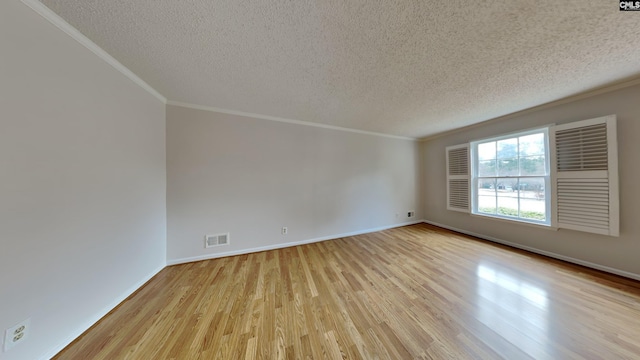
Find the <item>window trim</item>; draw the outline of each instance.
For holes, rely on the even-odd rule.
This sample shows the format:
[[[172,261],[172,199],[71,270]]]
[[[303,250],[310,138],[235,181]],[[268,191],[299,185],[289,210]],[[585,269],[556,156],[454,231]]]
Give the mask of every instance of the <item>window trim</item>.
[[[554,213],[552,213],[552,202],[551,161],[550,132],[551,124],[546,126],[533,128],[528,130],[516,131],[496,136],[476,140],[469,142],[470,158],[470,175],[471,179],[470,183],[471,191],[471,215],[486,218],[490,218],[509,222],[554,229],[553,222]],[[495,214],[490,214],[478,212],[478,185],[479,177],[477,173],[479,165],[478,145],[483,143],[492,142],[535,134],[544,132],[545,162],[545,175],[525,176],[496,176],[495,178],[524,178],[529,177],[544,178],[545,184],[545,210],[546,220],[542,221],[531,219],[518,218]]]
[[[617,131],[617,116],[614,114],[595,118],[558,124],[553,123],[546,126],[548,133],[546,142],[549,159],[551,186],[544,189],[551,192],[550,225],[541,225],[511,217],[499,217],[484,213],[477,214],[467,211],[468,215],[552,230],[565,229],[615,237],[620,237],[620,196]],[[510,138],[545,128],[543,127],[519,131],[474,141],[475,144],[505,138]],[[593,162],[601,163],[606,153],[608,170],[594,170]],[[606,150],[602,149],[603,129],[592,126],[605,124],[606,139]],[[557,162],[560,155],[564,156],[564,163],[572,163],[574,168],[566,168]],[[478,185],[468,186],[472,202],[476,201],[477,194],[472,192]],[[594,144],[598,141],[598,148],[589,147],[589,151],[585,150],[581,144]],[[476,162],[469,158],[469,168],[473,167],[475,173]],[[471,148],[471,142],[457,146],[467,145]],[[449,192],[446,199],[449,201]]]

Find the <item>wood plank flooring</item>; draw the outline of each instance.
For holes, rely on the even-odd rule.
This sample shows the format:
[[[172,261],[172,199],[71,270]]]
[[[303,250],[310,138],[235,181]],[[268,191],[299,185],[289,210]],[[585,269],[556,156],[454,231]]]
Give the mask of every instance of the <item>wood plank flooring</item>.
[[[423,224],[283,249],[167,267],[118,307],[57,355],[56,359],[501,359],[640,359],[640,283],[630,280],[486,242]]]

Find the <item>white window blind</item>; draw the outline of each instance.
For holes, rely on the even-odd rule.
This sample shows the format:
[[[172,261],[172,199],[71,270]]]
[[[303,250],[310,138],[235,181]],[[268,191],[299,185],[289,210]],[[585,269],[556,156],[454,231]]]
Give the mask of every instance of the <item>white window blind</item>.
[[[619,236],[619,210],[616,115],[604,117],[555,126],[550,129],[550,141],[552,148],[553,207],[556,213],[551,224],[557,227],[614,236]]]
[[[457,211],[466,212],[470,212],[470,177],[469,144],[463,144],[461,145],[451,146],[446,148],[447,182],[447,209]]]

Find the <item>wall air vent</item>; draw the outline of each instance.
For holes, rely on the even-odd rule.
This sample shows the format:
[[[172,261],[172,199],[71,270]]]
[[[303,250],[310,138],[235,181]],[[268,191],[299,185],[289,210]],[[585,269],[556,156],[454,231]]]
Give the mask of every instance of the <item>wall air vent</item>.
[[[229,240],[230,234],[228,233],[223,233],[225,234],[207,235],[205,237],[205,248],[215,247],[216,246],[227,245],[229,244]]]

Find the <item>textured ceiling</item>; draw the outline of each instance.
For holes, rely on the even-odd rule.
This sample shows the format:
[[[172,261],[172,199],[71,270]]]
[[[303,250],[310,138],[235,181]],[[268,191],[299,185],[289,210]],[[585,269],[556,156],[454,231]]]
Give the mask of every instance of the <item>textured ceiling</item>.
[[[199,0],[42,0],[42,2],[170,100],[174,101],[402,136],[424,137],[518,111],[628,78],[640,75],[640,12],[620,12],[615,0],[497,0],[493,1],[441,0],[395,0],[381,1],[359,0],[237,0],[221,1]]]

